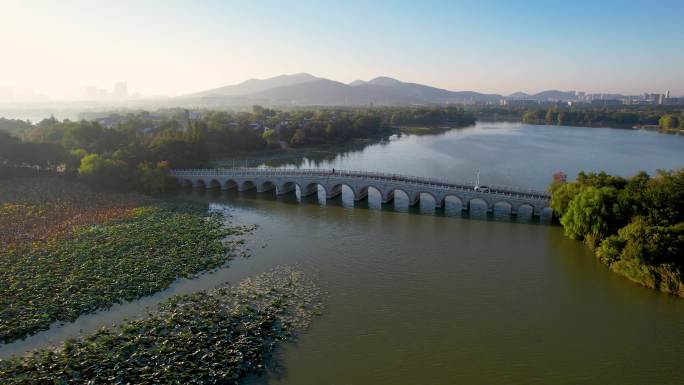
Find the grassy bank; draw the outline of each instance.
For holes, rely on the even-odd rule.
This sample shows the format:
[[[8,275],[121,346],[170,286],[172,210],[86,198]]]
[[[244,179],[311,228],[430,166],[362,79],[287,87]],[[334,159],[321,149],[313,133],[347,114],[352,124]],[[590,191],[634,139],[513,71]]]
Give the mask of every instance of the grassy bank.
[[[48,328],[54,321],[73,321],[80,315],[107,308],[114,304],[152,294],[169,286],[176,279],[189,276],[221,266],[230,258],[234,245],[223,241],[226,236],[242,234],[246,229],[237,227],[226,228],[220,214],[208,214],[205,205],[161,203],[127,194],[102,193],[90,190],[86,186],[60,180],[39,178],[23,180],[8,180],[8,188],[3,187],[0,210],[2,247],[0,251],[0,341],[8,342]]]
[[[4,384],[42,384],[129,383],[142,384],[165,383],[191,384],[206,383],[235,384],[246,375],[263,371],[267,359],[279,340],[293,338],[293,332],[308,325],[313,315],[320,311],[319,292],[315,285],[305,279],[302,273],[289,268],[280,268],[244,281],[234,287],[224,287],[187,296],[173,297],[161,304],[160,309],[145,319],[127,322],[118,329],[105,329],[76,341],[68,341],[55,351],[41,350],[25,357],[0,362],[0,382]]]

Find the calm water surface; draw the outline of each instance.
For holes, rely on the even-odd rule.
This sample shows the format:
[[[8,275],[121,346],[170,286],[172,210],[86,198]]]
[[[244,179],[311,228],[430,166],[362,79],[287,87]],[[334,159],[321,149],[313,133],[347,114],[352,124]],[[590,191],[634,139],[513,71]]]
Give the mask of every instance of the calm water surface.
[[[473,127],[452,130],[440,135],[405,136],[367,147],[361,150],[329,156],[323,159],[312,158],[294,161],[282,160],[263,162],[262,166],[270,166],[316,168],[328,168],[379,171],[450,179],[456,181],[473,181],[476,168],[481,170],[481,183],[517,186],[540,189],[546,189],[554,172],[564,170],[572,179],[580,171],[605,171],[612,174],[629,176],[642,169],[652,174],[656,169],[684,167],[684,136],[640,130],[532,125],[517,123],[479,123]]]
[[[376,196],[355,206],[348,191],[333,201],[270,194],[185,191],[178,197],[209,203],[213,209],[227,211],[233,221],[260,225],[249,241],[252,257],[233,261],[230,267],[192,281],[181,281],[161,294],[98,314],[82,317],[75,323],[53,329],[13,345],[0,348],[0,355],[15,353],[144,313],[145,308],[172,294],[190,292],[245,277],[277,265],[293,263],[311,274],[326,290],[327,310],[298,341],[282,346],[267,376],[250,379],[251,384],[660,384],[684,384],[684,299],[669,297],[638,286],[607,271],[582,244],[563,237],[560,227],[460,218],[454,211],[432,215],[433,208],[426,204],[409,211],[405,200],[397,199],[394,205],[382,206]],[[552,172],[561,169],[572,175],[579,170],[601,169],[626,176],[638,171],[684,166],[684,137],[642,131],[534,126],[515,124],[481,124],[475,127],[435,136],[407,136],[321,161],[279,162],[280,166],[328,167],[394,172],[469,180],[475,168],[481,168],[483,182],[544,188]]]

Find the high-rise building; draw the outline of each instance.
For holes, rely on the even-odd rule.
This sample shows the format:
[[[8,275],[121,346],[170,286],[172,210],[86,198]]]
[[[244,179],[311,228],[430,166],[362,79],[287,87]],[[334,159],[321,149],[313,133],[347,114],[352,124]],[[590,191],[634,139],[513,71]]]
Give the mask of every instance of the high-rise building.
[[[127,99],[129,95],[128,94],[127,83],[125,82],[117,82],[114,87],[114,97],[117,99]]]
[[[670,98],[670,90],[667,90],[665,94],[665,98],[668,99]]]

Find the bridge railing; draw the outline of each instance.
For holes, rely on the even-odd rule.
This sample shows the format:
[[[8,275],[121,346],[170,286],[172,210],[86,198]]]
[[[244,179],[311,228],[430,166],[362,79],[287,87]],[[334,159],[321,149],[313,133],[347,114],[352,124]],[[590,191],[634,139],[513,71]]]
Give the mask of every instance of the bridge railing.
[[[177,177],[186,177],[234,176],[315,176],[326,177],[330,176],[359,178],[382,181],[390,181],[436,188],[443,188],[454,189],[469,192],[473,192],[475,185],[466,183],[455,183],[446,179],[430,178],[390,173],[350,170],[335,170],[334,174],[332,170],[318,169],[284,168],[216,168],[212,169],[178,169],[170,170],[170,174]],[[479,191],[479,193],[501,196],[534,198],[540,200],[550,200],[549,194],[543,191],[505,186],[489,185],[489,191]]]

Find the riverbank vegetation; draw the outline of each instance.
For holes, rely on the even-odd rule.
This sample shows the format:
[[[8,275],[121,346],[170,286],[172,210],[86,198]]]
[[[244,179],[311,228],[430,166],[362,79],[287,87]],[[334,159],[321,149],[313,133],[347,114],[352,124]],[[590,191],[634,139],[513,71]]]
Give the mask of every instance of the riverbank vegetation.
[[[535,124],[560,125],[575,126],[621,127],[630,128],[636,125],[658,125],[659,120],[663,113],[651,110],[634,110],[597,108],[569,109],[549,108],[547,109],[539,109],[529,110],[523,113],[522,118],[522,123]]]
[[[133,195],[92,191],[85,185],[69,182],[56,178],[5,179],[0,197],[0,341],[8,342],[47,328],[55,321],[74,321],[79,315],[107,308],[114,304],[152,294],[169,286],[173,281],[222,266],[238,248],[239,236],[228,242],[223,240],[229,236],[238,236],[249,230],[241,227],[226,227],[220,213],[207,213],[206,205],[156,202]]]
[[[674,113],[662,115],[659,120],[659,127],[661,130],[670,131],[684,130],[684,111],[682,111],[678,114]]]
[[[234,287],[228,286],[184,296],[177,296],[163,302],[157,310],[144,319],[125,322],[119,329],[104,329],[80,339],[68,341],[55,350],[45,349],[24,357],[0,361],[0,381],[4,384],[45,384],[126,383],[145,384],[168,383],[198,384],[202,383],[235,384],[248,374],[257,374],[264,371],[267,359],[279,341],[293,338],[297,330],[307,327],[313,316],[321,312],[320,290],[300,272],[288,267],[282,267],[243,281]]]
[[[559,125],[593,127],[605,127],[626,128],[641,127],[654,128],[663,131],[677,132],[684,128],[684,111],[675,109],[659,108],[625,108],[621,107],[605,108],[573,107],[567,108],[552,107],[550,108],[529,109],[521,111],[521,119],[523,123],[534,124]]]
[[[575,182],[566,182],[563,174],[557,174],[550,188],[552,196],[551,204],[567,236],[583,241],[594,250],[599,259],[617,273],[635,282],[667,293],[684,297],[684,169],[668,171],[659,171],[654,177],[642,172],[628,179],[605,174],[579,173]]]
[[[397,127],[449,125],[453,127],[472,124],[476,121],[471,114],[457,107],[405,107],[314,109],[281,111],[255,106],[251,112],[201,111],[174,110],[158,116],[147,112],[133,113],[126,115],[114,114],[98,121],[59,121],[51,117],[33,125],[17,120],[2,120],[0,131],[0,177],[20,168],[57,172],[77,177],[90,184],[111,189],[128,190],[133,189],[150,194],[163,192],[175,184],[164,175],[168,168],[202,167],[208,165],[211,159],[228,157],[232,155],[293,147],[315,147],[383,137],[399,131]]]

